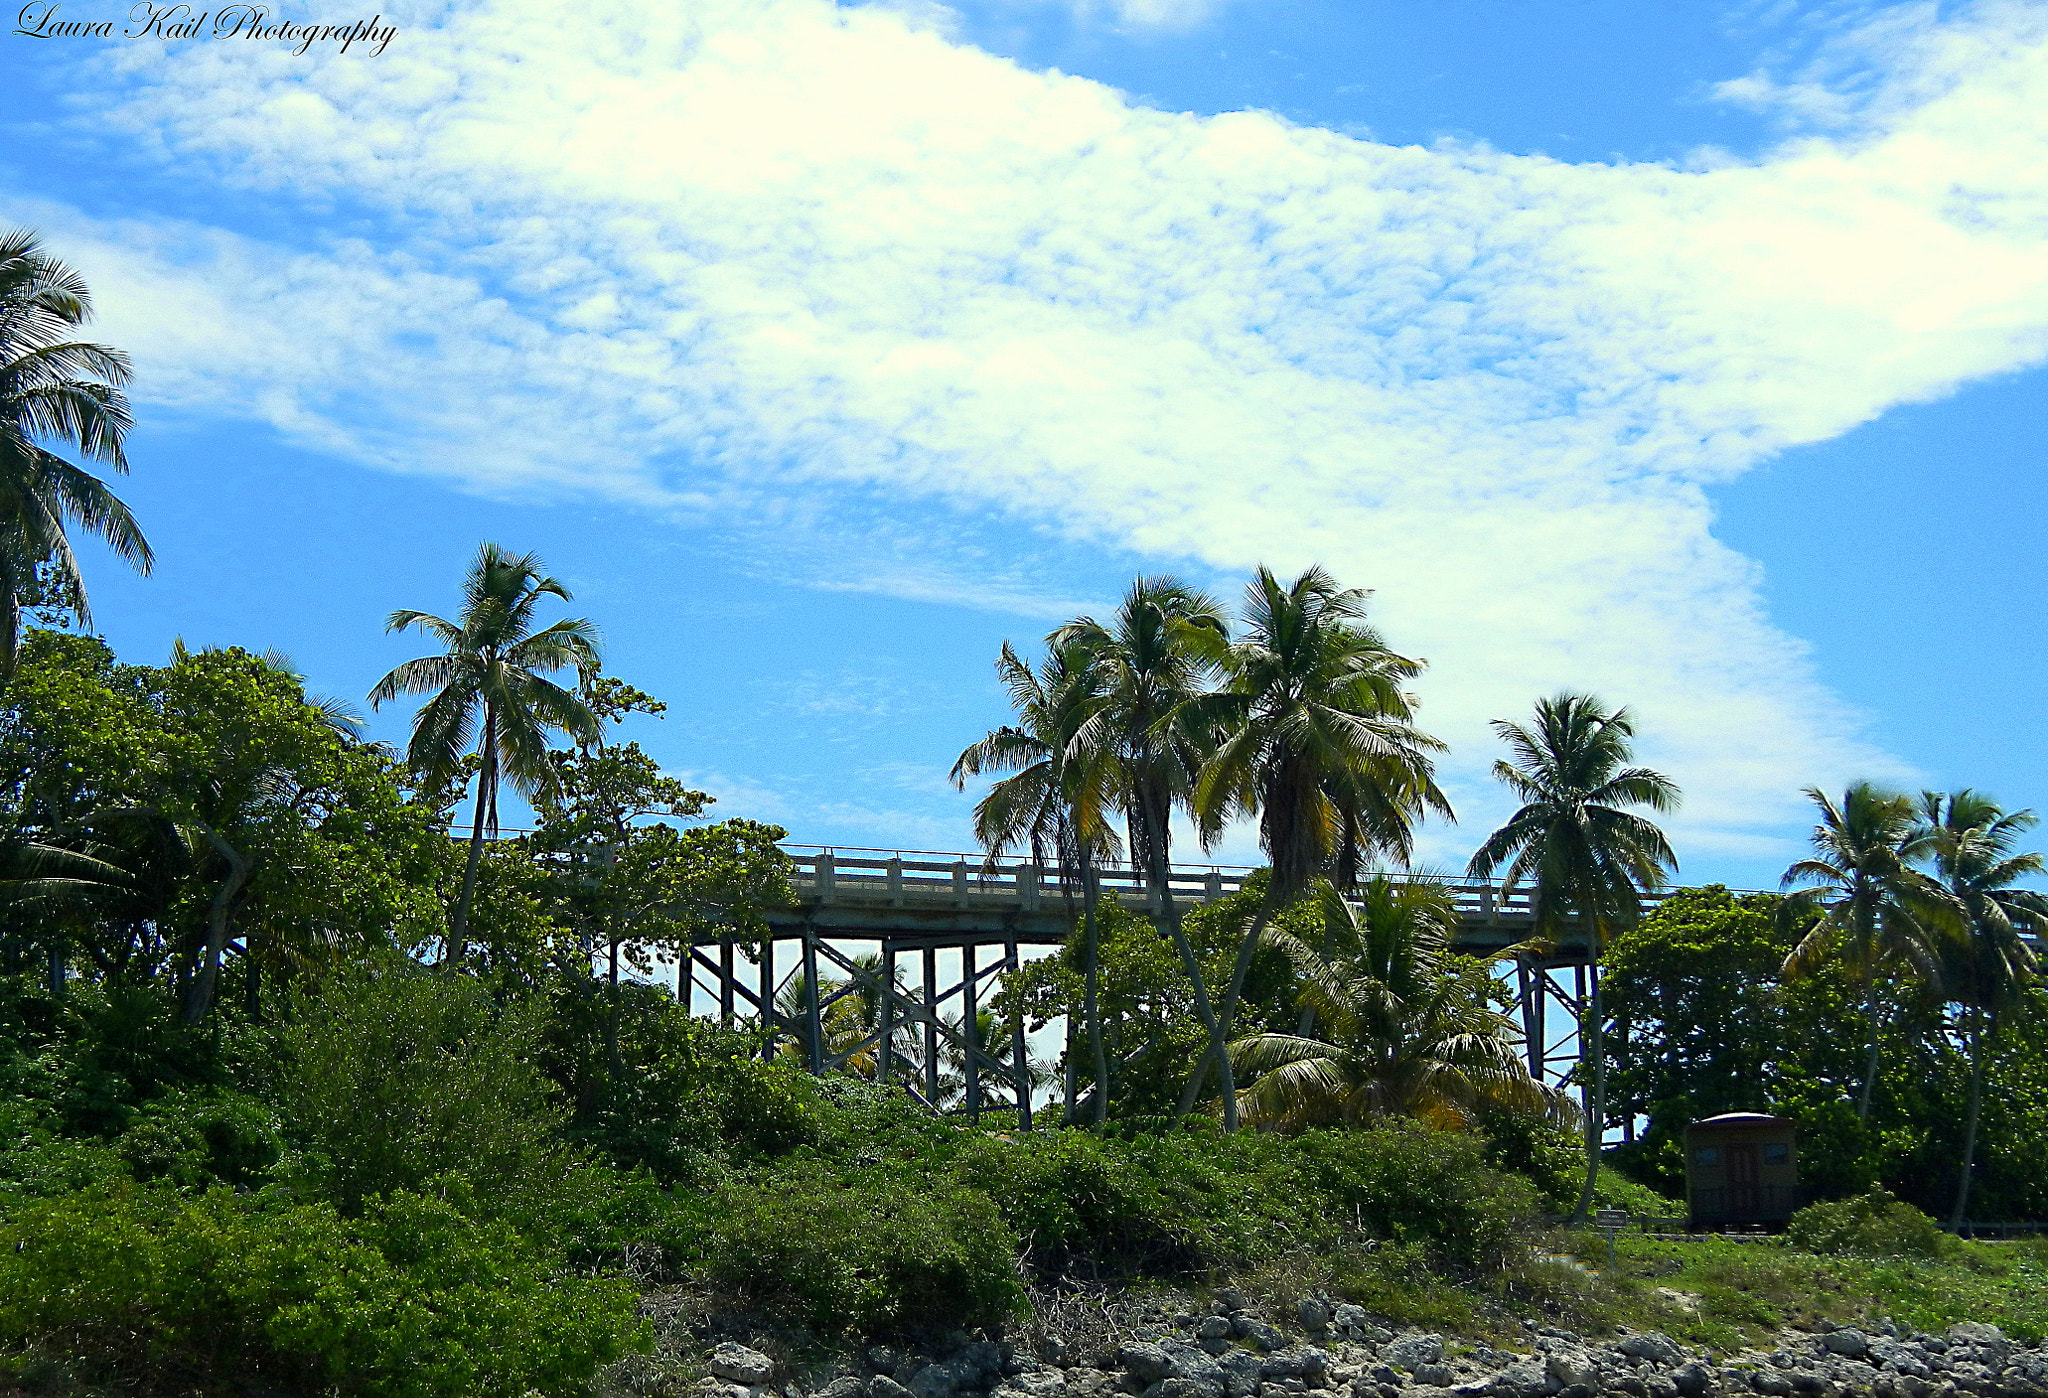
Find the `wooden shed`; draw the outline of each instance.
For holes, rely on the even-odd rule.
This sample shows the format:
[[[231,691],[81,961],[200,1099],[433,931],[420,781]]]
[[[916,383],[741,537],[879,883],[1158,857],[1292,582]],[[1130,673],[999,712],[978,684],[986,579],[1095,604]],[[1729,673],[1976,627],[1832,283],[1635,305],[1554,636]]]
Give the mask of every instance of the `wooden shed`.
[[[1799,1180],[1795,1124],[1790,1120],[1760,1113],[1737,1112],[1719,1115],[1690,1124],[1685,1130],[1686,1178],[1689,1215],[1693,1229],[1780,1228],[1806,1200]]]

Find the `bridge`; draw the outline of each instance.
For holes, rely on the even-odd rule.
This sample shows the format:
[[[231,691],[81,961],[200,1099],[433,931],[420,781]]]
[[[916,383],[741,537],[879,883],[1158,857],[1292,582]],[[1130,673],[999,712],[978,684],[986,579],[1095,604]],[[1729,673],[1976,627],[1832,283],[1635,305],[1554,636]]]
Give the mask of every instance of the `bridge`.
[[[1030,1125],[1028,1046],[1022,1022],[1012,1026],[1008,1045],[978,1043],[978,1012],[995,980],[1023,964],[1025,948],[1061,946],[1075,931],[1083,898],[1078,880],[1024,859],[990,860],[980,854],[784,845],[793,863],[791,903],[768,911],[769,943],[745,967],[732,940],[688,948],[688,980],[678,988],[691,1005],[700,992],[715,1002],[722,1020],[744,1014],[768,1026],[766,1054],[784,1037],[799,1046],[819,1074],[859,1058],[879,1079],[901,1081],[930,1102],[940,1095],[942,1060],[959,1064],[965,1109],[978,1113],[993,1088]],[[1517,959],[1515,994],[1531,1074],[1555,1084],[1575,1065],[1578,1009],[1592,989],[1595,957],[1583,938],[1566,935],[1541,955]],[[1175,865],[1163,889],[1129,866],[1108,865],[1097,874],[1100,897],[1150,920],[1162,917],[1169,897],[1180,915],[1241,890],[1252,869],[1218,865]],[[1490,955],[1528,939],[1535,919],[1527,889],[1507,891],[1495,880],[1462,880],[1447,884],[1461,919],[1454,947],[1467,954]],[[828,1045],[825,1025],[835,1004],[851,995],[874,1007],[876,1021]],[[793,983],[804,991],[795,1013],[777,1005],[778,993]],[[778,976],[777,944],[793,944],[794,966]],[[848,944],[876,947],[868,960],[850,953]],[[1651,894],[1643,899],[1646,913],[1668,895]],[[844,977],[826,990],[822,976]],[[922,974],[906,985],[905,969]]]

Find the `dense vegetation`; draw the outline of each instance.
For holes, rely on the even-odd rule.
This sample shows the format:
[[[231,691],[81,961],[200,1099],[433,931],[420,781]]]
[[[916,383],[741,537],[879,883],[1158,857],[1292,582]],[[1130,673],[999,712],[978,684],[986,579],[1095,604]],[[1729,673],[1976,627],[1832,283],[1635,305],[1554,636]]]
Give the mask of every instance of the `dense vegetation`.
[[[1789,871],[1787,897],[1688,889],[1641,916],[1675,859],[1656,824],[1677,788],[1632,760],[1629,711],[1566,693],[1497,728],[1510,754],[1495,770],[1522,804],[1471,860],[1535,894],[1531,959],[1573,937],[1602,955],[1605,990],[1582,1006],[1579,1102],[1527,1073],[1499,967],[1454,951],[1457,914],[1440,882],[1406,875],[1418,821],[1449,810],[1408,683],[1422,671],[1366,623],[1366,599],[1314,568],[1287,582],[1260,568],[1237,615],[1173,579],[1139,579],[1110,622],[1076,618],[1031,662],[1006,645],[999,665],[1018,715],[960,754],[955,779],[994,778],[975,811],[988,850],[1028,850],[1080,891],[1068,946],[1003,977],[974,1022],[949,1022],[938,1045],[886,1024],[874,961],[858,983],[783,981],[776,1016],[698,1021],[657,980],[687,947],[722,940],[758,957],[764,911],[789,899],[780,828],[704,818],[712,798],[667,776],[621,727],[659,719],[662,703],[604,672],[591,623],[548,614],[571,597],[534,557],[483,546],[448,617],[407,608],[387,620],[438,645],[372,687],[373,704],[421,696],[404,754],[367,741],[349,705],[309,695],[285,658],[228,647],[125,662],[93,634],[66,528],[90,529],[144,569],[150,549],[121,502],[56,448],[123,470],[125,359],[68,337],[91,310],[82,281],[21,234],[0,240],[0,1358],[14,1378],[161,1393],[318,1390],[401,1395],[567,1393],[650,1336],[638,1302],[657,1287],[710,1314],[846,1340],[1005,1324],[1062,1289],[1236,1279],[1347,1296],[1391,1317],[1465,1328],[1535,1308],[1688,1324],[1634,1285],[1671,1261],[1645,1243],[1595,1292],[1531,1250],[1538,1221],[1605,1202],[1670,1213],[1683,1124],[1721,1109],[1779,1110],[1801,1122],[1808,1176],[1830,1198],[1793,1229],[1810,1254],[1691,1254],[1705,1301],[1694,1329],[1764,1322],[1769,1266],[1848,1293],[1900,1295],[1881,1256],[1903,1249],[1993,1310],[2037,1272],[1941,1234],[1920,1211],[2048,1215],[2048,1000],[2023,933],[2048,916],[2017,841],[2033,822],[1976,794],[1816,793],[1815,855]],[[1110,860],[1163,878],[1177,815],[1206,840],[1237,819],[1254,824],[1270,864],[1229,899],[1143,918],[1098,894]],[[1051,1065],[1017,1062],[1025,1037],[1059,1021],[1068,1039]],[[535,829],[497,839],[506,788],[530,802]],[[963,1070],[978,1051],[1011,1081],[975,1095]],[[1052,1129],[1022,1131],[1021,1082]],[[880,1081],[893,1056],[930,1095]]]

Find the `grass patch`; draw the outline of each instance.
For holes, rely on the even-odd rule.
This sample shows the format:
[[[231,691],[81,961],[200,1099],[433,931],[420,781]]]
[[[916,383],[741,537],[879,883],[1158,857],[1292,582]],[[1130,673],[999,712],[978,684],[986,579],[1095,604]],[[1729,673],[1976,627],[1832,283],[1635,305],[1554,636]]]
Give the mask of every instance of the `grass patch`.
[[[1989,1321],[2017,1338],[2036,1340],[2048,1335],[2048,1241],[2007,1244],[1955,1241],[1939,1259],[1823,1256],[1798,1250],[1777,1238],[1749,1242],[1718,1238],[1670,1241],[1628,1236],[1617,1241],[1615,1268],[1606,1271],[1606,1245],[1595,1233],[1559,1234],[1552,1246],[1601,1269],[1598,1303],[1581,1307],[1589,1319],[1663,1330],[1682,1340],[1724,1350],[1763,1338],[1782,1326],[1808,1327],[1818,1320],[1871,1324],[1886,1318],[1918,1330],[1938,1331],[1959,1320]],[[1690,1307],[1661,1292],[1697,1299]]]

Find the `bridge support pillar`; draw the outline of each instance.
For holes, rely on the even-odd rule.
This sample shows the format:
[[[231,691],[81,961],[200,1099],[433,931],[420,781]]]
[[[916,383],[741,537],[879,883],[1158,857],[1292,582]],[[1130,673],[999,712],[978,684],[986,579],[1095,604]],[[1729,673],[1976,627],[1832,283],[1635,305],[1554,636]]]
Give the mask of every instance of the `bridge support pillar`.
[[[807,930],[802,940],[802,972],[806,980],[805,1007],[807,1025],[810,1071],[815,1075],[822,1075],[824,1068],[824,1050],[815,935]]]
[[[729,1029],[733,1022],[735,1011],[735,945],[732,939],[726,938],[720,942],[719,961],[720,965],[719,1002],[720,1024]],[[692,982],[694,985],[694,968],[692,968]]]
[[[885,942],[882,955],[882,969],[884,992],[879,998],[880,1039],[877,1052],[877,1076],[879,1081],[885,1084],[891,1080],[894,1051],[894,1035],[896,1031],[894,991],[897,983],[896,948]]]
[[[764,935],[760,945],[758,972],[759,999],[758,1004],[759,1020],[763,1035],[762,1058],[766,1061],[773,1061],[776,1048],[776,1032],[773,1007],[776,982],[775,969],[775,942],[772,935]]]
[[[935,949],[927,947],[923,953],[924,1000],[927,1010],[925,1029],[925,1076],[927,1100],[936,1104],[938,1095],[940,1033],[937,1022],[938,1008],[937,954]]]
[[[1024,1017],[1020,998],[1012,1030],[1012,1072],[1020,1130],[1030,1131],[1032,1127],[1031,1079]],[[1005,944],[1005,973],[1014,977],[1020,966],[1018,943],[1013,939]]]
[[[980,1048],[978,1016],[977,977],[978,946],[970,942],[962,947],[963,972],[962,993],[963,997],[962,1028],[966,1051],[964,1055],[966,1105],[970,1120],[978,1122],[982,1104],[979,1061],[976,1051]]]

